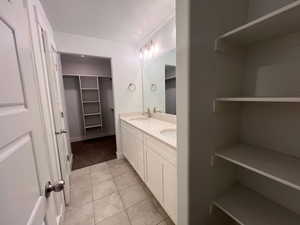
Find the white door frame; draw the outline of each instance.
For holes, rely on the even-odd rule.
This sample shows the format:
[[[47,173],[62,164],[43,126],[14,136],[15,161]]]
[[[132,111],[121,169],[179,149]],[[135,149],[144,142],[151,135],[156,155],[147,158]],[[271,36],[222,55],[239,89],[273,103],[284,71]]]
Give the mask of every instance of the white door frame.
[[[43,59],[45,66],[47,69],[47,74],[50,93],[50,97],[52,109],[52,113],[55,131],[55,135],[57,146],[57,155],[59,156],[60,170],[62,178],[65,182],[64,195],[66,204],[70,204],[70,189],[69,176],[71,172],[71,150],[70,144],[68,141],[68,136],[69,134],[65,124],[66,124],[65,112],[61,92],[62,94],[59,77],[61,75],[59,71],[59,65],[55,48],[48,40],[48,36],[46,31],[39,26],[40,39],[43,43],[44,52],[42,52]]]

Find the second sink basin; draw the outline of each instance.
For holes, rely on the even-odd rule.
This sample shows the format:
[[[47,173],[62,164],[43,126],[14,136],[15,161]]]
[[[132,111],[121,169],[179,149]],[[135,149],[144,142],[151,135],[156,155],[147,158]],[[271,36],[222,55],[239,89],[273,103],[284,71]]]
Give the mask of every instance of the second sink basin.
[[[160,131],[161,135],[162,135],[168,138],[176,139],[177,137],[177,133],[176,129],[171,128],[169,129],[165,129]]]

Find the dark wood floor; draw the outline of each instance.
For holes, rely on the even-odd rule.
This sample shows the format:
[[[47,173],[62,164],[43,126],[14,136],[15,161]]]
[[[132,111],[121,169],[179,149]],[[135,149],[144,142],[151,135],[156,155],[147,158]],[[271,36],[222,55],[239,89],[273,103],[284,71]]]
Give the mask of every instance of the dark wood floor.
[[[105,137],[99,138],[83,141],[75,142],[71,143],[72,150],[73,156],[73,163],[72,168],[73,170],[89,166],[116,158],[116,137],[114,136],[108,136],[110,137]]]

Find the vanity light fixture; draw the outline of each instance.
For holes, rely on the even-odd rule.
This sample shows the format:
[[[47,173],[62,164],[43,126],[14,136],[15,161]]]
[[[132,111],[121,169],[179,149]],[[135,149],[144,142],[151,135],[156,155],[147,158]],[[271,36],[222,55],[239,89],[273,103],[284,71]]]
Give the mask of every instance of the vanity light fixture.
[[[146,59],[147,58],[152,58],[154,54],[156,54],[157,53],[159,49],[157,44],[155,44],[152,40],[147,43],[141,48],[140,49],[140,58]]]

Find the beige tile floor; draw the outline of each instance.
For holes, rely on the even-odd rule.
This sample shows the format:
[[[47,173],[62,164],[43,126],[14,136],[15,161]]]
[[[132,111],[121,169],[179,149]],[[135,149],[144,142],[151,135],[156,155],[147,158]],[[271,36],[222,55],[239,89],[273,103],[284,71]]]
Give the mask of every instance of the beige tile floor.
[[[167,215],[126,160],[113,160],[73,171],[71,175],[71,204],[67,207],[64,221],[64,225],[174,225]]]

